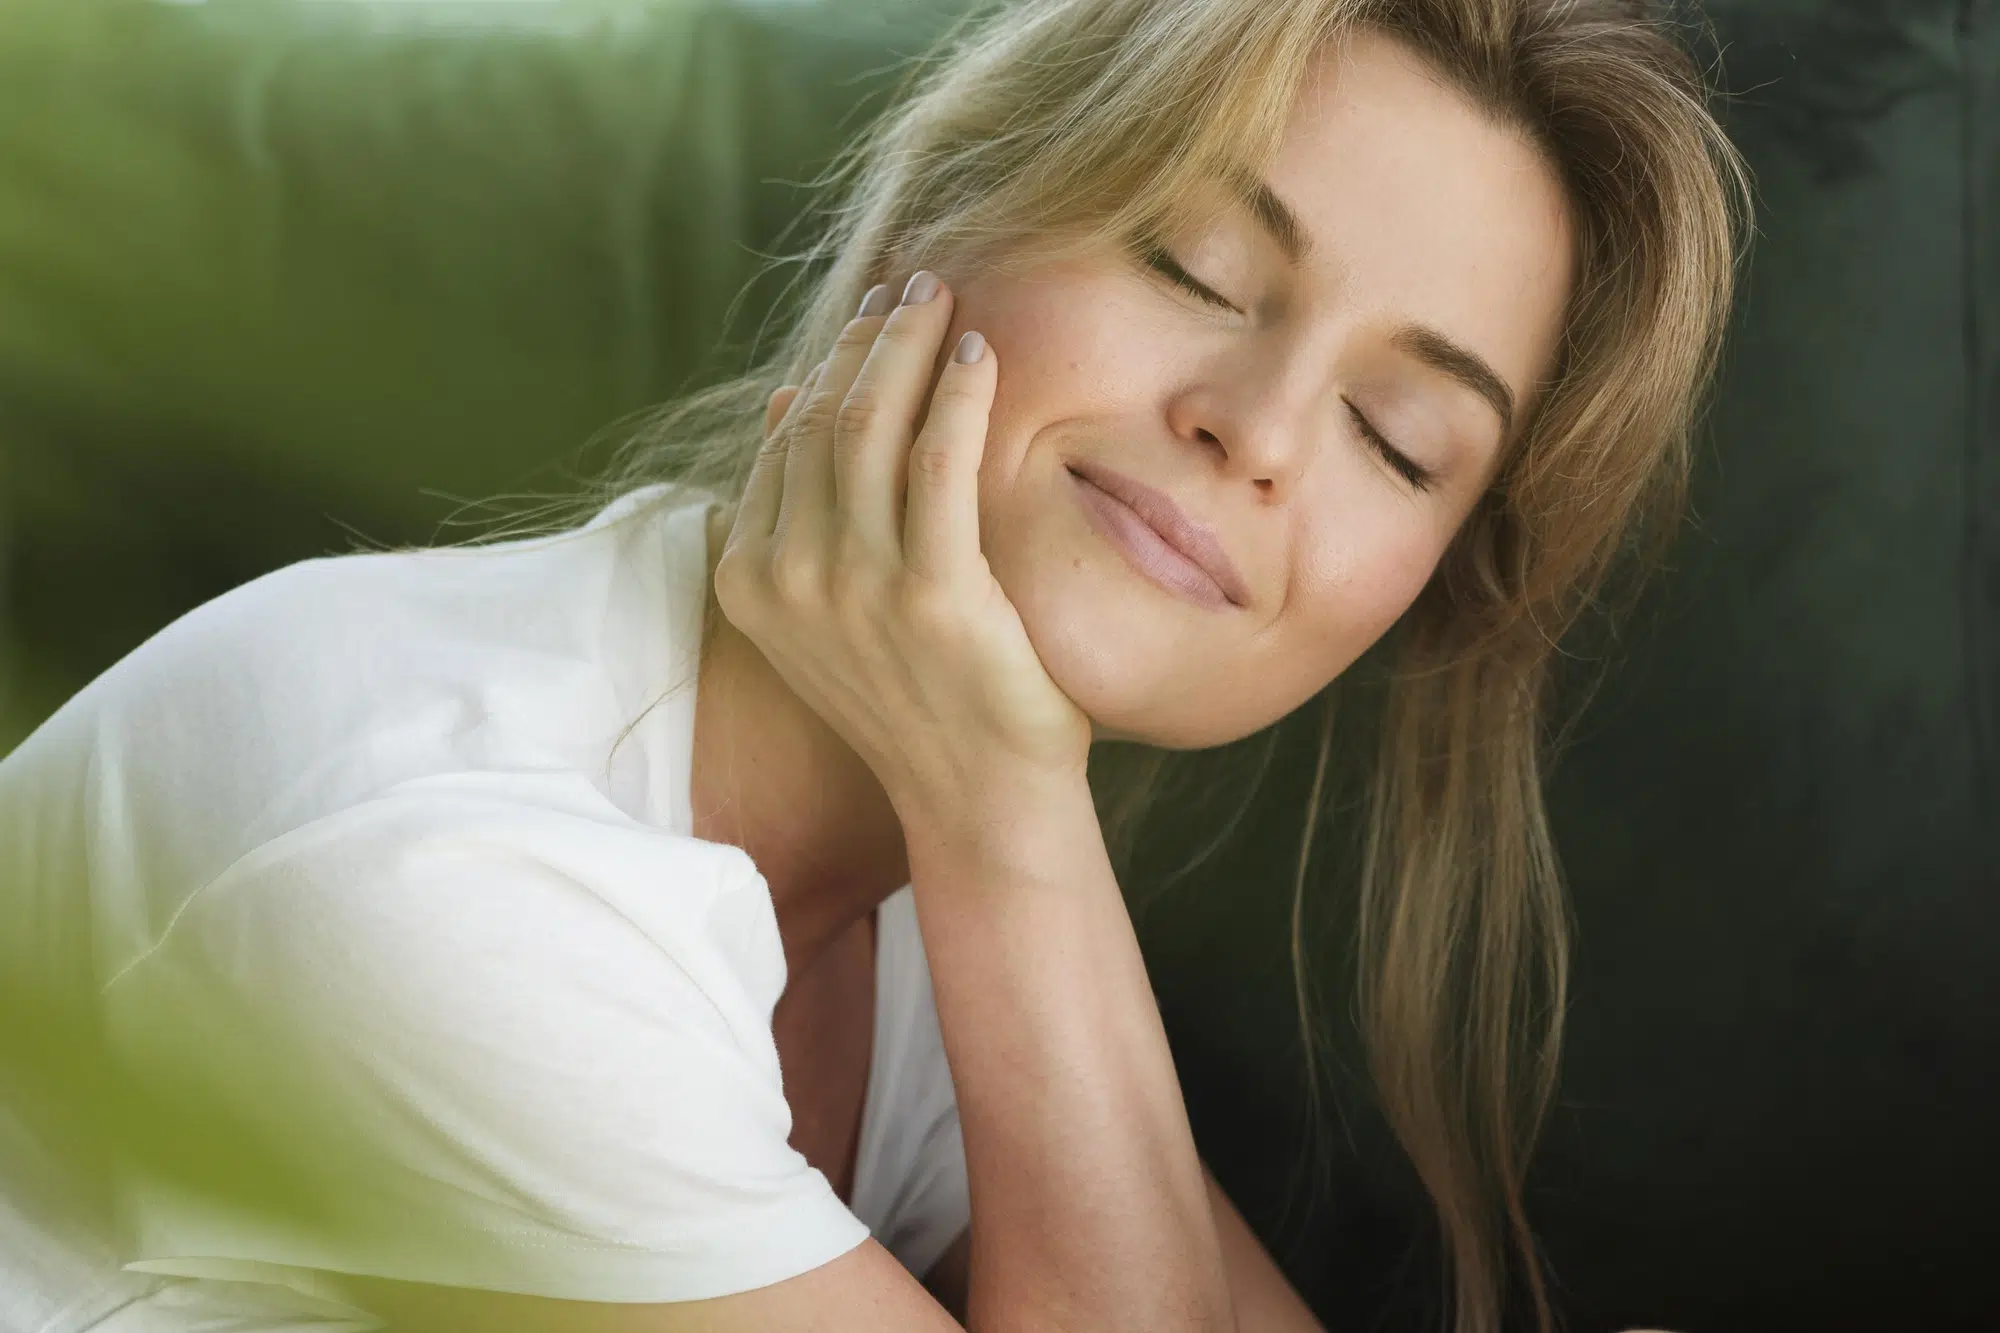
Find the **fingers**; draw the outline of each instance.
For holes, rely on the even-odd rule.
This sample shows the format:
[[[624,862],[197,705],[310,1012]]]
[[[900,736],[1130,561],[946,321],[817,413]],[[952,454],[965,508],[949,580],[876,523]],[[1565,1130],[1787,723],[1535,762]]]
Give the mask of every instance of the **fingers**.
[[[788,442],[793,435],[801,404],[820,380],[824,367],[822,363],[811,370],[803,383],[792,390],[775,425],[771,424],[778,398],[790,385],[775,392],[767,410],[765,439],[754,461],[750,478],[739,501],[731,539],[732,543],[738,539],[736,533],[747,534],[760,540],[769,538],[775,530],[782,502]]]
[[[796,390],[784,385],[766,403],[766,437],[739,508],[742,530],[781,541],[801,567],[827,568],[841,546],[896,560],[923,577],[942,579],[980,566],[977,482],[997,372],[994,357],[978,333],[968,333],[939,366],[939,343],[951,324],[952,296],[927,272],[905,287],[905,304],[887,309],[888,287],[877,287],[842,332],[832,351]]]
[[[763,429],[763,436],[767,442],[787,414],[791,404],[795,401],[801,386],[797,385],[784,385],[774,390],[767,405],[767,411]]]
[[[939,378],[925,423],[909,453],[909,473],[902,542],[906,567],[921,577],[947,582],[971,575],[983,559],[979,539],[978,484],[997,373],[995,357],[977,331],[964,333]]]
[[[906,461],[935,367],[939,343],[950,325],[954,298],[933,273],[919,271],[903,289],[902,303],[887,313],[842,405],[833,452],[834,486],[842,534],[865,550],[892,556],[900,553],[902,542],[902,487]]]
[[[824,557],[837,530],[833,458],[843,421],[853,422],[858,409],[851,405],[854,384],[884,322],[871,303],[884,299],[873,289],[861,309],[843,329],[822,366],[822,373],[810,390],[802,388],[796,399],[797,418],[785,428],[792,440],[785,451],[783,492],[774,533],[796,552],[813,554],[808,559]]]

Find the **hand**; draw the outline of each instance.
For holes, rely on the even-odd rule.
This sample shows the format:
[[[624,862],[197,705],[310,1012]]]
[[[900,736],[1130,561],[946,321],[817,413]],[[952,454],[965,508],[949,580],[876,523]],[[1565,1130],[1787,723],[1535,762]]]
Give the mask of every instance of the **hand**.
[[[953,295],[940,283],[932,300],[850,320],[832,351],[795,391],[778,389],[767,410],[766,435],[715,572],[719,609],[761,650],[787,684],[867,762],[907,827],[913,818],[960,822],[1007,781],[1081,783],[1091,738],[1090,720],[1050,678],[980,549],[978,482],[998,364],[990,347],[968,365],[953,358],[931,379],[953,308]],[[930,406],[915,429],[927,388]]]

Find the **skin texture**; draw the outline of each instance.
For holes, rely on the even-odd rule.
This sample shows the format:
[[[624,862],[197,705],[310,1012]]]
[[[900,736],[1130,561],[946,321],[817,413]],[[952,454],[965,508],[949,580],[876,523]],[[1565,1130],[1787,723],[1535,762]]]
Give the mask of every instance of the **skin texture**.
[[[1411,604],[1498,466],[1501,424],[1482,398],[1392,346],[1395,329],[1415,321],[1435,327],[1494,366],[1525,413],[1552,363],[1571,271],[1571,235],[1558,182],[1536,150],[1511,129],[1492,124],[1394,41],[1362,34],[1343,65],[1328,57],[1302,94],[1267,179],[1315,240],[1315,262],[1296,270],[1248,213],[1238,209],[1206,236],[1162,239],[1180,265],[1247,313],[1211,308],[1119,251],[1023,279],[953,281],[951,322],[936,346],[935,373],[966,329],[980,330],[1001,362],[979,479],[981,547],[1053,680],[1090,716],[1095,736],[1186,748],[1223,744],[1278,720],[1343,670]],[[697,831],[748,849],[772,885],[790,961],[800,968],[909,878],[898,819],[872,773],[726,621],[719,624],[701,682],[694,761]],[[1063,464],[1081,456],[1164,490],[1220,540],[1251,589],[1250,606],[1221,614],[1188,604],[1137,575],[1088,523]],[[1351,401],[1410,457],[1439,473],[1431,490],[1413,489],[1367,443],[1348,412]],[[711,552],[718,555],[732,516],[721,510],[711,525]],[[781,389],[770,422],[791,402]]]
[[[1570,277],[1570,234],[1556,178],[1522,136],[1485,118],[1393,42],[1369,36],[1324,59],[1300,99],[1267,182],[1296,212],[1316,254],[1296,268],[1245,210],[1200,235],[1159,238],[1176,263],[1237,307],[1210,307],[1120,249],[1006,281],[952,274],[936,302],[855,325],[909,389],[938,384],[965,329],[990,342],[983,453],[975,436],[977,547],[1050,681],[1087,716],[1089,734],[1183,748],[1222,744],[1272,723],[1326,685],[1407,609],[1492,476],[1504,441],[1501,420],[1482,397],[1397,347],[1404,325],[1427,324],[1490,364],[1525,415],[1553,358]],[[708,643],[698,692],[693,766],[695,834],[746,849],[769,882],[790,971],[774,1022],[802,1152],[830,1178],[846,1182],[873,980],[867,923],[882,898],[913,881],[964,1117],[980,1225],[932,1279],[937,1295],[956,1307],[970,1262],[972,1327],[1108,1327],[1112,1310],[1143,1327],[1307,1330],[1317,1326],[1195,1158],[1151,993],[1081,787],[1009,791],[980,813],[1016,820],[1004,854],[908,816],[912,781],[880,777],[865,705],[841,712],[838,668],[766,651],[782,627],[768,618],[753,637],[725,618]],[[953,1316],[872,1240],[825,1266],[765,1289],[683,1305],[618,1307],[362,1282],[356,1297],[399,1327],[658,1330],[951,1329]],[[1244,605],[1211,610],[1165,591],[1135,571],[1089,522],[1066,465],[1081,458],[1165,490],[1227,549],[1245,584]],[[1358,428],[1357,409],[1435,481],[1414,487]],[[721,510],[710,524],[711,563],[735,537],[737,514]],[[1132,1210],[1107,1222],[1069,1196],[1112,1180],[1094,1206]],[[792,393],[773,396],[766,430],[788,416]],[[928,744],[925,717],[891,718]]]
[[[1390,346],[1391,332],[1408,321],[1431,325],[1485,358],[1524,403],[1551,362],[1569,279],[1569,237],[1560,190],[1532,146],[1474,113],[1391,42],[1365,39],[1343,79],[1310,89],[1267,179],[1317,241],[1316,264],[1293,271],[1269,236],[1240,211],[1205,235],[1162,239],[1180,265],[1246,313],[1210,308],[1153,274],[1110,255],[1028,282],[963,284],[953,327],[978,327],[1004,355],[981,481],[981,524],[989,559],[1053,676],[1107,734],[1189,749],[1232,741],[1274,722],[1317,692],[1380,636],[1414,599],[1492,475],[1501,439],[1498,417],[1479,396]],[[1170,493],[1188,514],[1211,527],[1245,577],[1251,604],[1223,614],[1190,605],[1136,577],[1084,521],[1061,465],[1073,456],[1099,461]],[[1349,402],[1439,480],[1428,492],[1412,487],[1370,447],[1349,415]]]

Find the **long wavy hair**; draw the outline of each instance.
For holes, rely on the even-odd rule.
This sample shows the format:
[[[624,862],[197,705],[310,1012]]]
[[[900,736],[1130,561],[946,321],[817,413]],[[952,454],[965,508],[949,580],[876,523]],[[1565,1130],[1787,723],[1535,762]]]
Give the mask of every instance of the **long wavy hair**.
[[[1456,1333],[1497,1330],[1522,1276],[1539,1328],[1554,1319],[1522,1196],[1528,1159],[1556,1085],[1568,970],[1568,913],[1542,792],[1557,644],[1659,559],[1683,509],[1692,427],[1718,354],[1749,216],[1748,174],[1709,110],[1707,85],[1669,23],[1627,0],[1017,0],[971,8],[908,68],[894,98],[815,183],[835,200],[818,240],[783,260],[815,274],[772,350],[750,371],[654,410],[598,485],[609,496],[667,479],[733,500],[745,485],[770,394],[823,359],[868,288],[911,266],[984,273],[1212,224],[1221,205],[1200,183],[1271,162],[1305,75],[1325,44],[1367,28],[1401,39],[1486,115],[1538,143],[1565,187],[1576,241],[1575,275],[1554,373],[1535,411],[1506,444],[1498,472],[1419,597],[1370,657],[1382,666],[1352,856],[1358,1017],[1380,1103],[1437,1210]],[[1122,879],[1144,818],[1166,791],[1254,791],[1231,766],[1248,753],[1260,777],[1269,743],[1184,754],[1128,745],[1092,761],[1093,793]],[[1316,736],[1317,757],[1292,890],[1291,964],[1313,1108],[1317,1115],[1322,1037],[1304,954],[1309,860],[1332,805],[1332,686],[1282,721]],[[1213,848],[1236,821],[1218,819]]]

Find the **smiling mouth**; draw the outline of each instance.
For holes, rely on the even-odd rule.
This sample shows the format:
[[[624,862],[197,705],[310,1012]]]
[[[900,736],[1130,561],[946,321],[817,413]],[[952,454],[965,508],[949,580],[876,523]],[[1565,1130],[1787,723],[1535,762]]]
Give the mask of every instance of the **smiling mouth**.
[[[1124,502],[1103,489],[1073,467],[1067,468],[1092,524],[1138,572],[1162,588],[1207,609],[1226,610],[1237,606],[1214,577],[1171,543]]]

